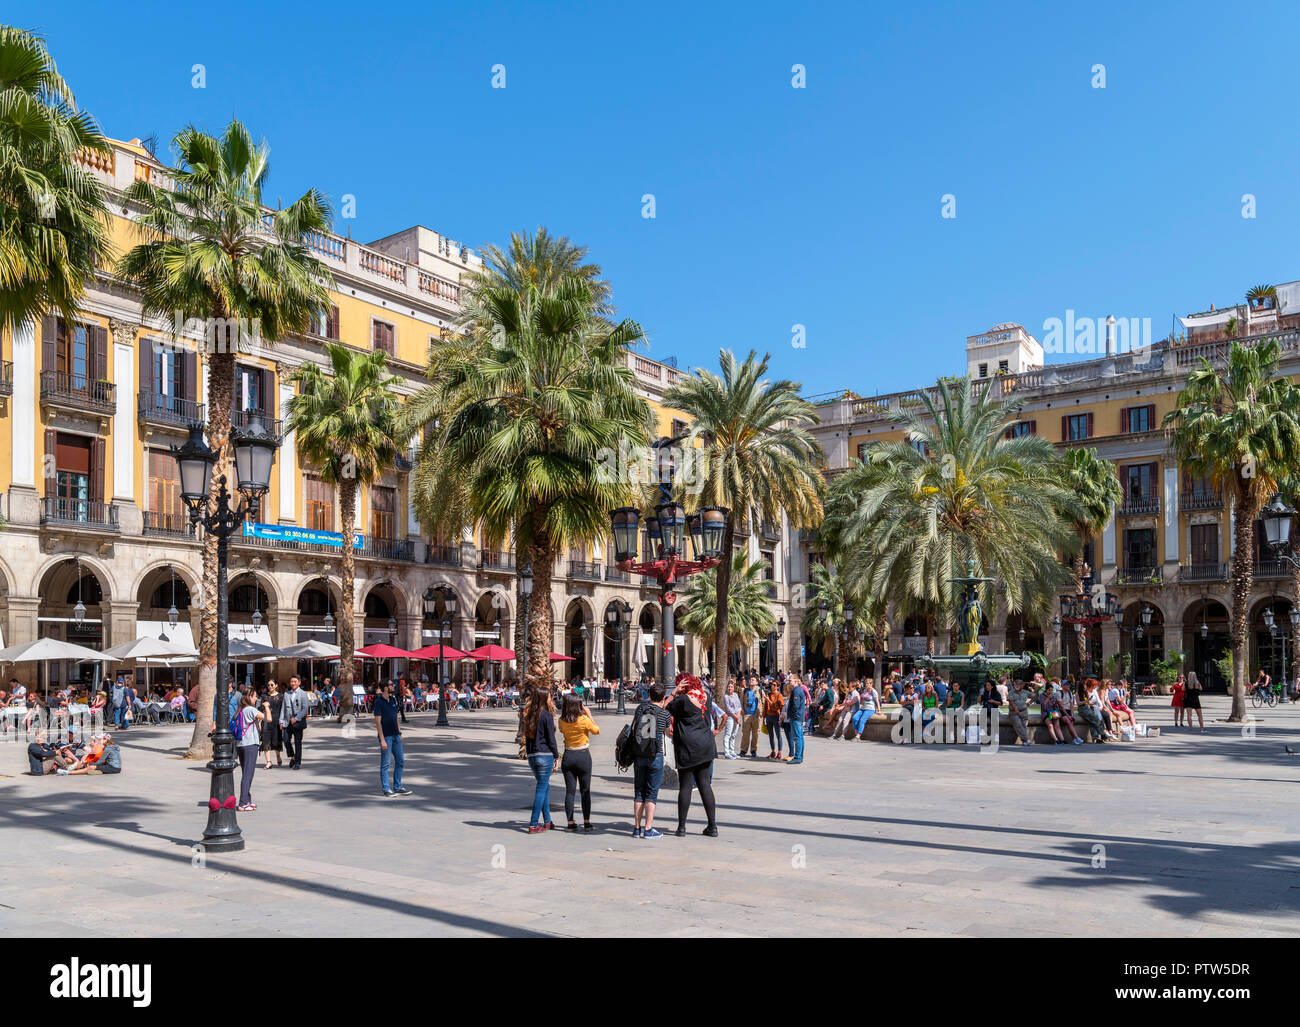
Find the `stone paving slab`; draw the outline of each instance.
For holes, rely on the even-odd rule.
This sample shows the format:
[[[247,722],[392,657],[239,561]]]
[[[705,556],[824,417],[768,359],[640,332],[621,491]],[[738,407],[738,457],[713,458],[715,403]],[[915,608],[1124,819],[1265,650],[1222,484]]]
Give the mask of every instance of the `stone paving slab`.
[[[206,816],[207,772],[181,758],[188,727],[138,727],[122,735],[125,773],[115,777],[26,777],[22,747],[0,743],[0,852],[11,876],[0,888],[0,931],[6,935],[178,936],[475,935],[849,936],[1300,935],[1300,842],[1300,759],[1285,756],[1283,743],[1300,749],[1300,707],[1265,711],[1251,737],[1225,723],[1227,699],[1206,698],[1208,735],[1173,729],[1168,705],[1147,700],[1138,718],[1161,726],[1163,738],[1103,746],[1006,748],[994,754],[963,746],[907,746],[810,738],[802,767],[745,759],[714,764],[721,837],[705,839],[698,800],[692,805],[688,838],[674,838],[675,795],[663,794],[657,823],[670,834],[653,842],[629,838],[631,775],[616,773],[610,752],[621,718],[598,713],[604,732],[593,740],[595,833],[564,834],[562,777],[552,778],[552,810],[562,829],[538,836],[524,834],[533,781],[525,763],[512,759],[514,719],[507,712],[452,713],[452,727],[438,731],[432,715],[414,715],[406,730],[408,799],[378,796],[377,746],[364,728],[348,739],[336,724],[311,724],[303,769],[256,772],[257,812],[241,815],[248,851],[191,865]]]

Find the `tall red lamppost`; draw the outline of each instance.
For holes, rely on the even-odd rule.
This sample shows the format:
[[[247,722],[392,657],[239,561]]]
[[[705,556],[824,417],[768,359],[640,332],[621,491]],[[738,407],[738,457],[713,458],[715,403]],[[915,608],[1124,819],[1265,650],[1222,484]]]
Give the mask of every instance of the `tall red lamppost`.
[[[662,638],[661,658],[662,680],[670,689],[676,676],[675,657],[675,582],[714,567],[720,562],[728,510],[713,505],[688,516],[684,508],[672,499],[674,468],[669,448],[681,439],[662,438],[656,442],[658,481],[661,502],[655,506],[655,514],[646,518],[649,551],[645,561],[637,561],[641,513],[636,507],[622,507],[610,512],[616,564],[620,570],[633,572],[656,579],[660,587]],[[686,560],[685,536],[689,533],[695,560]]]

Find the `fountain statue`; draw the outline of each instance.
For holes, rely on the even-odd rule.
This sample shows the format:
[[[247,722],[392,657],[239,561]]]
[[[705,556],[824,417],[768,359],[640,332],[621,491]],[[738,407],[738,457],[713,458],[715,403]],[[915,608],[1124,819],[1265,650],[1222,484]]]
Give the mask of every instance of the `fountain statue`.
[[[961,689],[964,701],[968,705],[974,705],[985,682],[1003,672],[1028,666],[1030,661],[1027,654],[990,655],[984,652],[978,638],[983,618],[982,605],[979,598],[979,586],[996,579],[976,576],[974,560],[967,560],[967,575],[948,579],[948,583],[959,587],[960,608],[957,625],[958,637],[956,652],[950,655],[924,655],[916,661],[923,666],[942,672]]]

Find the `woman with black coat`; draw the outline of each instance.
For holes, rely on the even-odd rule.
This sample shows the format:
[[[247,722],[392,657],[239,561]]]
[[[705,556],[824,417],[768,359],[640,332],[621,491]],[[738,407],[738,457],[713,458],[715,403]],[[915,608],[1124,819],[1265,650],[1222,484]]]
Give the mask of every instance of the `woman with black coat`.
[[[717,837],[715,797],[711,785],[712,763],[716,754],[715,736],[711,725],[712,717],[705,714],[710,702],[698,678],[688,675],[678,677],[677,689],[667,708],[672,717],[671,729],[679,781],[677,837],[686,835],[685,825],[691,802],[692,788],[698,789],[708,822],[702,834]]]

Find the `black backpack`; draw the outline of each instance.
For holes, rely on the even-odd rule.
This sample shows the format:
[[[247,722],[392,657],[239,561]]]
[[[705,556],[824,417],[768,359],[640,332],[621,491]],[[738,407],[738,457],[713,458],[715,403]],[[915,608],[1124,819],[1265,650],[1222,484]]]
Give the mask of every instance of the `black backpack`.
[[[659,754],[659,722],[654,707],[640,709],[634,717],[632,724],[632,747],[635,757],[653,759]]]
[[[614,751],[616,767],[620,772],[625,772],[632,766],[636,758],[632,743],[632,725],[629,723],[623,727],[617,739]]]

